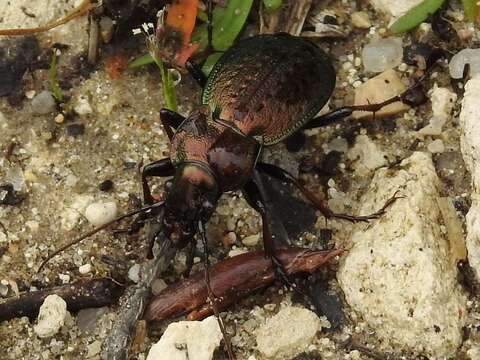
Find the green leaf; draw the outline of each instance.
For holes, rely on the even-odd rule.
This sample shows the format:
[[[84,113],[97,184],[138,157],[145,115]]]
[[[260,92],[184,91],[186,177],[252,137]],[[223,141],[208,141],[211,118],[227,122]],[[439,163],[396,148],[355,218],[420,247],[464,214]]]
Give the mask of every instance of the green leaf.
[[[207,76],[209,75],[213,67],[221,56],[224,54],[220,52],[215,52],[217,53],[214,53],[209,56],[208,57],[202,67],[202,70],[205,74]]]
[[[396,21],[393,24],[390,28],[391,32],[397,34],[405,32],[415,27],[421,23],[440,8],[445,1],[446,0],[424,0],[423,2],[409,10],[406,14],[401,17]]]
[[[59,85],[57,75],[57,56],[55,52],[57,50],[53,49],[53,52],[51,61],[49,69],[49,81],[50,89],[55,99],[60,102],[63,100],[63,96],[62,91]]]
[[[478,0],[462,0],[462,2],[466,16],[469,19],[467,20],[474,21],[476,18],[478,10],[477,1]]]
[[[283,1],[284,0],[263,0],[263,4],[264,4],[266,10],[270,12],[278,10],[282,5]]]
[[[155,63],[155,61],[151,55],[152,54],[148,53],[138,58],[131,62],[128,66],[128,68],[135,68],[143,66],[150,64]]]
[[[213,23],[212,40],[214,49],[220,51],[225,51],[231,46],[243,27],[250,11],[253,1],[254,0],[230,0],[226,8],[216,6],[213,12]],[[196,28],[192,37],[192,41],[200,44],[200,49],[204,49],[207,45],[208,41],[207,27],[205,23]]]
[[[152,58],[159,68],[160,70],[162,81],[163,95],[165,103],[165,108],[177,112],[178,110],[175,87],[171,72],[167,70],[163,62],[159,59],[152,57]]]

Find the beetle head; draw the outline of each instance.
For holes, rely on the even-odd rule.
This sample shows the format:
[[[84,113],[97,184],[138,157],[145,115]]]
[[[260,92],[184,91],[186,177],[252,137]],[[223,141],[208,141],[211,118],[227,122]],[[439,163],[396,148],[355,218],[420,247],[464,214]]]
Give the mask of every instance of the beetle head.
[[[217,183],[214,176],[207,166],[200,163],[190,162],[186,162],[178,166],[167,196],[165,209],[164,222],[165,235],[175,244],[177,248],[183,248],[192,240],[197,230],[198,221],[207,222],[215,209],[220,193]]]

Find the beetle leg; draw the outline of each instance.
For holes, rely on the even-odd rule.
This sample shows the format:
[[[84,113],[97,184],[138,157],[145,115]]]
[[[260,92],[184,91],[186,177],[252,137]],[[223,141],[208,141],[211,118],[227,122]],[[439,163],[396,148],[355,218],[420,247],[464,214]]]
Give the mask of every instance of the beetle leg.
[[[351,115],[354,111],[358,111],[373,112],[374,114],[380,110],[384,107],[388,105],[399,101],[408,103],[408,95],[416,88],[421,84],[425,76],[424,76],[402,93],[396,96],[390,98],[380,103],[347,106],[341,107],[318,117],[314,118],[307,123],[302,129],[309,129],[326,126],[343,119]]]
[[[189,60],[187,60],[185,64],[185,67],[190,74],[195,80],[202,89],[204,88],[207,82],[207,77],[203,72],[201,68],[195,63]]]
[[[272,233],[270,228],[271,220],[269,212],[267,210],[267,205],[268,199],[266,198],[266,194],[263,188],[263,183],[260,178],[258,172],[254,171],[253,175],[253,179],[245,184],[243,191],[248,204],[254,208],[260,215],[262,219],[262,227],[265,256],[270,258],[272,262],[276,277],[280,280],[287,286],[297,290],[297,286],[290,280],[284,267],[275,254],[276,247],[274,235]]]
[[[185,119],[183,116],[171,110],[164,108],[163,107],[160,111],[160,119],[170,141],[171,141],[174,135],[174,131],[171,129],[177,129],[180,125]]]
[[[175,168],[171,162],[170,158],[166,158],[159,160],[148,164],[143,167],[141,176],[143,192],[144,204],[154,204],[155,200],[152,195],[147,181],[147,177],[166,177],[174,175]]]
[[[186,269],[182,274],[184,278],[188,278],[191,272],[194,262],[194,258],[196,246],[196,241],[197,240],[193,239],[188,244],[186,249],[187,253],[186,264]]]
[[[347,220],[353,222],[366,221],[379,218],[384,214],[386,210],[394,201],[400,197],[395,194],[385,203],[383,207],[373,214],[358,216],[341,213],[334,213],[328,206],[326,200],[319,197],[315,194],[307,189],[291,174],[287,171],[275,165],[264,163],[258,163],[257,166],[258,170],[282,181],[290,183],[296,186],[309,201],[322,213],[325,218],[337,218]]]

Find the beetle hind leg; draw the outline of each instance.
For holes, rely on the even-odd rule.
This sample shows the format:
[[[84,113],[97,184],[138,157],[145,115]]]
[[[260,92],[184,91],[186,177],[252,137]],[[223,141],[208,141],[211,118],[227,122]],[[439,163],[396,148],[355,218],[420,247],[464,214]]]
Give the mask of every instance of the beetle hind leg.
[[[401,197],[395,193],[391,198],[387,200],[383,207],[376,212],[371,214],[358,216],[342,213],[334,213],[328,206],[326,200],[319,197],[315,194],[307,189],[291,174],[287,171],[277,166],[270,164],[259,162],[256,168],[260,171],[282,181],[290,183],[297,187],[308,200],[322,213],[325,218],[336,218],[346,220],[352,222],[367,222],[367,221],[380,218],[386,211],[388,207],[392,205],[395,201]]]
[[[293,289],[303,296],[304,295],[295,282],[291,280],[284,267],[278,258],[275,253],[280,244],[282,246],[289,243],[286,232],[279,232],[279,239],[277,239],[271,230],[271,225],[274,221],[273,217],[274,215],[268,211],[267,207],[268,203],[268,199],[263,187],[263,183],[257,171],[254,171],[253,178],[244,186],[243,190],[247,203],[255,209],[260,215],[262,219],[263,237],[265,256],[271,259],[276,278],[282,282],[286,286]]]

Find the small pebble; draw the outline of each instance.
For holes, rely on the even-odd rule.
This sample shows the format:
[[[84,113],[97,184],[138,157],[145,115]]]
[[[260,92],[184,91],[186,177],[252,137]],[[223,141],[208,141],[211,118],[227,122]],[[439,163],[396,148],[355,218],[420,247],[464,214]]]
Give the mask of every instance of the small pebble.
[[[64,122],[65,118],[63,114],[57,114],[54,119],[55,123],[60,124],[62,124]]]
[[[167,286],[167,285],[163,279],[156,278],[155,281],[154,279],[151,286],[152,294],[155,296],[161,293]]]
[[[6,297],[9,291],[9,290],[8,286],[1,284],[0,285],[0,296],[5,297]]]
[[[115,202],[111,201],[112,202],[101,202],[93,203],[87,206],[85,210],[85,216],[90,223],[95,226],[100,226],[116,218],[117,212],[117,206]]]
[[[34,90],[28,90],[30,91],[26,91],[25,94],[26,98],[31,100],[32,99],[33,99],[36,94],[36,91]]]
[[[363,29],[367,29],[371,27],[372,26],[368,13],[367,13],[363,11],[358,11],[360,12],[354,12],[351,17],[352,21],[352,25],[357,28]]]
[[[92,358],[94,357],[100,353],[101,349],[102,342],[98,341],[100,340],[95,340],[95,341],[87,346],[87,350],[88,350],[86,357],[88,358]]]
[[[436,139],[427,146],[428,150],[432,153],[442,153],[445,151],[445,147],[443,141],[440,139]]]
[[[231,246],[232,245],[236,242],[237,237],[235,233],[236,232],[231,231],[229,232],[223,236],[222,241],[224,246],[227,247]]]
[[[82,135],[85,133],[85,125],[83,124],[71,124],[66,127],[66,131],[69,136],[73,136],[74,137]]]
[[[128,272],[128,278],[135,283],[138,283],[140,279],[140,265],[138,264],[133,264],[135,265],[131,266]]]
[[[61,280],[63,284],[66,284],[70,282],[70,275],[66,274],[59,274],[58,276],[60,280]]]
[[[33,98],[31,104],[33,113],[41,115],[49,114],[55,110],[56,104],[55,100],[51,92],[47,91],[42,91],[37,95]]]
[[[34,332],[41,338],[45,338],[50,337],[56,334],[64,324],[67,316],[66,303],[60,296],[56,295],[50,295],[45,298],[43,303],[40,308],[37,323],[34,327]]]
[[[92,113],[93,111],[89,102],[87,98],[83,97],[80,97],[74,107],[74,111],[79,115],[86,115]]]
[[[391,37],[373,41],[365,46],[362,51],[362,60],[365,70],[371,72],[381,72],[396,67],[402,63],[403,55],[402,39],[395,37]]]
[[[246,237],[242,239],[242,243],[246,246],[252,247],[258,244],[260,240],[260,234],[255,234]]]
[[[79,270],[80,274],[87,274],[91,272],[92,268],[91,264],[89,263],[85,264],[84,264],[79,267]]]

